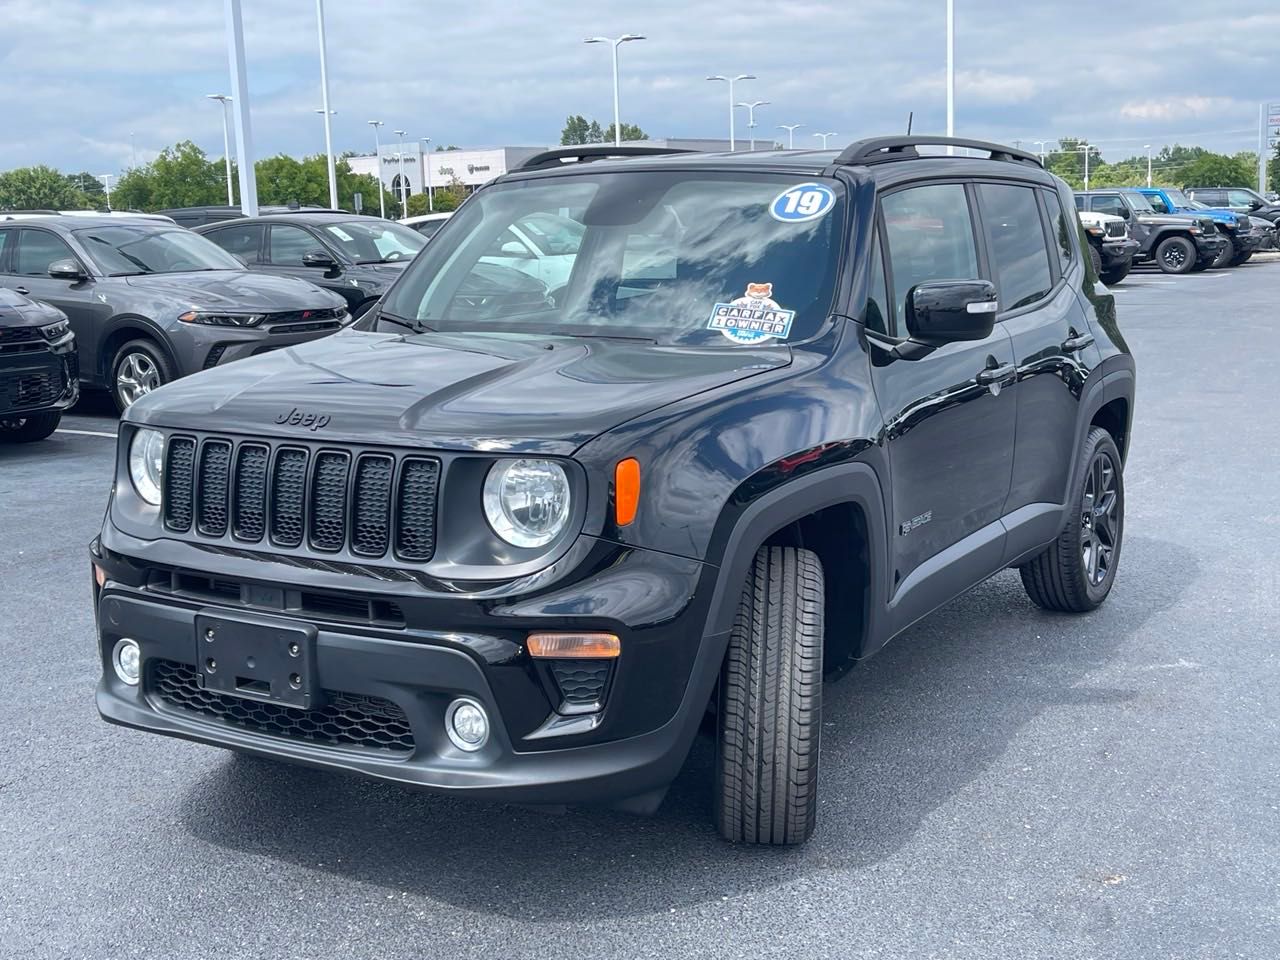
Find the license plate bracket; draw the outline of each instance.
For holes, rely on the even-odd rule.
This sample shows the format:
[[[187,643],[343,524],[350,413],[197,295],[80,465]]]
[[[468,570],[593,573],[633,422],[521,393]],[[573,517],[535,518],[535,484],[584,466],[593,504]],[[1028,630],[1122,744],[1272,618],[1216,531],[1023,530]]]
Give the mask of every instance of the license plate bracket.
[[[320,690],[315,674],[316,628],[312,625],[247,615],[230,616],[222,612],[202,611],[195,618],[196,665],[201,687],[211,692],[302,709],[313,709],[319,706]]]

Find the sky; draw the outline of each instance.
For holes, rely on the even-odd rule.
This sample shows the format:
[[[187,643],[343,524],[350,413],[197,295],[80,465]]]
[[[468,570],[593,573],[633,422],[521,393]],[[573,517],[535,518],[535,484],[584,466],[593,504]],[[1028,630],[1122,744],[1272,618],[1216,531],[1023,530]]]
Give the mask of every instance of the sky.
[[[945,0],[677,0],[595,0],[591,3],[476,0],[328,0],[325,4],[335,150],[373,151],[369,119],[383,119],[384,143],[392,130],[464,147],[556,144],[567,114],[612,122],[610,49],[581,43],[585,36],[642,33],[649,39],[620,47],[622,120],[640,125],[650,136],[727,137],[727,86],[702,79],[709,74],[756,74],[739,85],[736,99],[770,101],[757,110],[758,136],[785,138],[777,124],[800,123],[796,144],[814,145],[813,131],[835,131],[832,147],[863,136],[902,132],[912,110],[916,133],[945,130]],[[1144,153],[1143,145],[1179,142],[1230,152],[1256,147],[1259,100],[1280,94],[1280,0],[1219,0],[1189,5],[1130,0],[956,0],[956,133],[1007,142],[1084,136],[1110,161]],[[0,0],[0,170],[42,162],[66,170],[116,173],[182,139],[192,139],[212,156],[222,156],[221,107],[204,95],[230,92],[224,0]],[[323,152],[316,12],[314,0],[242,0],[252,125],[258,156]],[[746,112],[739,110],[738,134],[745,135]]]

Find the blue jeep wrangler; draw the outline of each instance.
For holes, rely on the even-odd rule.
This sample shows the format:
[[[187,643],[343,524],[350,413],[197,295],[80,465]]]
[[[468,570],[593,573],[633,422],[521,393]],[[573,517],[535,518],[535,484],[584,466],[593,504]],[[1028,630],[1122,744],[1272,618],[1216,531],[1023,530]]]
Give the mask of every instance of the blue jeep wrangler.
[[[1197,214],[1211,218],[1228,241],[1211,266],[1217,268],[1242,264],[1249,259],[1262,242],[1263,237],[1261,233],[1252,229],[1249,216],[1222,207],[1212,207],[1187,197],[1180,189],[1168,187],[1141,187],[1137,190],[1142,193],[1157,212]]]

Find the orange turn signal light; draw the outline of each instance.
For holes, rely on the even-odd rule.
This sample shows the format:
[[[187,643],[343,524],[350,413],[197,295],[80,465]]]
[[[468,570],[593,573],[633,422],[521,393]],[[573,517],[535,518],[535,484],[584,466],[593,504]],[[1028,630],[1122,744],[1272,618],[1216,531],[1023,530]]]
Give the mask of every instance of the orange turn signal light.
[[[637,514],[640,491],[640,465],[635,458],[628,458],[618,462],[615,468],[614,488],[615,496],[615,519],[618,526],[625,526],[633,522]]]
[[[101,567],[96,564],[92,564],[95,582],[98,588],[100,589],[104,586],[106,577],[105,572],[102,567]]]
[[[615,635],[608,633],[585,632],[581,633],[533,633],[528,635],[526,644],[529,654],[534,658],[587,659],[611,659],[620,656],[620,639]]]

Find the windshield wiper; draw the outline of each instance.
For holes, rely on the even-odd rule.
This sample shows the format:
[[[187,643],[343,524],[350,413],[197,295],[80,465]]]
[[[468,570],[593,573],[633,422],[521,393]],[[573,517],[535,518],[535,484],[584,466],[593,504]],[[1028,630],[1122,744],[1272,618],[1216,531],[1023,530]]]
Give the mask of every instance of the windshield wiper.
[[[385,319],[395,324],[406,328],[415,333],[432,332],[437,332],[437,331],[418,320],[411,320],[388,313],[384,311],[379,311],[378,319],[381,320]]]

